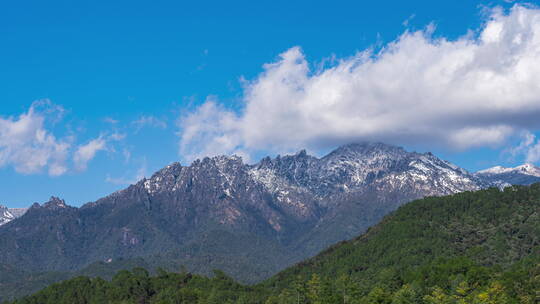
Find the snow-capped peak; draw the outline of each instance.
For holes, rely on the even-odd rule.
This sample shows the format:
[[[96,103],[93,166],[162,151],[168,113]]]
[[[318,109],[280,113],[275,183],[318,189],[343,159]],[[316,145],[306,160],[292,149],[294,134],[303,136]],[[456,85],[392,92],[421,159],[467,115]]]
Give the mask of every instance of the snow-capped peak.
[[[481,174],[488,174],[493,175],[497,174],[518,173],[533,176],[540,177],[540,168],[534,165],[529,163],[525,163],[525,164],[515,167],[507,167],[497,166],[482,170],[481,170],[476,173]]]
[[[402,187],[438,189],[428,195],[447,194],[467,190],[475,190],[481,188],[483,184],[468,172],[429,153],[408,152],[400,147],[379,143],[356,143],[342,146],[321,158],[310,156],[304,152],[272,159],[266,158],[252,168],[252,175],[273,193],[287,192],[292,193],[292,189],[298,192],[310,192],[320,199],[336,194],[356,192],[369,188],[377,187],[382,189],[383,185],[390,187]]]
[[[0,205],[0,226],[1,226],[23,215],[27,209],[25,208],[7,208],[6,206]]]
[[[510,170],[514,169],[512,168],[508,168],[500,166],[496,166],[477,171],[478,174],[499,174],[507,172]]]
[[[514,168],[516,169],[520,172],[525,174],[535,176],[540,177],[540,168],[532,164],[528,163],[527,163]]]

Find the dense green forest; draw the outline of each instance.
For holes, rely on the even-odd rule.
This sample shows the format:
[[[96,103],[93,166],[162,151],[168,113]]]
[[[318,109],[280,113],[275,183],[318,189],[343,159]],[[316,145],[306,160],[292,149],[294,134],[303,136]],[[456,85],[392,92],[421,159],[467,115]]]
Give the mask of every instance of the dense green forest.
[[[530,186],[513,186],[501,191],[495,188],[476,192],[467,192],[445,197],[434,197],[415,201],[403,206],[358,238],[337,244],[315,257],[298,264],[257,285],[251,286],[240,285],[218,270],[212,278],[191,274],[184,270],[176,273],[161,271],[152,276],[142,268],[118,272],[110,282],[99,278],[79,277],[53,285],[33,295],[11,303],[46,303],[308,303],[312,304],[337,303],[538,303],[540,299],[540,183]]]

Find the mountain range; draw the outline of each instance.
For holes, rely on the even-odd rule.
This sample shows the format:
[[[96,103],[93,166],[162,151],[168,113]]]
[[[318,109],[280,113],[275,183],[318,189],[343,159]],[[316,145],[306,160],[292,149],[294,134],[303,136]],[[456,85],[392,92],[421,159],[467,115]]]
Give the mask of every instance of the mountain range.
[[[299,303],[303,304],[324,303],[328,304],[351,303],[417,303],[421,304],[456,303],[537,304],[540,287],[540,199],[540,183],[529,186],[510,186],[503,189],[494,188],[439,197],[431,197],[407,203],[388,215],[379,223],[355,238],[335,244],[314,257],[301,262],[256,285],[247,286],[239,284],[222,272],[216,271],[212,277],[205,277],[182,270],[173,272],[158,271],[152,276],[143,268],[120,271],[109,281],[81,276],[50,286],[35,294],[10,303],[15,304],[53,303],[57,304],[88,303],[217,303],[262,304]]]
[[[379,143],[362,143],[342,146],[321,158],[311,156],[304,150],[292,155],[268,157],[253,165],[246,164],[238,156],[218,156],[195,161],[189,166],[173,163],[137,183],[103,198],[76,208],[55,197],[42,205],[35,203],[18,219],[9,221],[0,227],[0,266],[29,274],[39,272],[76,272],[97,262],[114,264],[129,259],[140,258],[170,267],[186,266],[190,271],[206,274],[217,268],[244,282],[257,282],[340,241],[353,238],[381,220],[384,216],[408,201],[428,196],[438,196],[515,183],[527,184],[538,180],[531,165],[527,170],[494,168],[473,174],[429,153],[406,152],[403,148]]]

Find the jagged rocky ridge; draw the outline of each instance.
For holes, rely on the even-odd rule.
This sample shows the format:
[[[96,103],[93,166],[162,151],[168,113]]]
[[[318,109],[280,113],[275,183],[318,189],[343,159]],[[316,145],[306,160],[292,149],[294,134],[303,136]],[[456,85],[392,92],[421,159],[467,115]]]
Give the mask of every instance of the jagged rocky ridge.
[[[443,195],[488,187],[493,184],[429,153],[408,152],[398,147],[377,143],[346,145],[321,158],[308,155],[305,150],[293,155],[265,158],[255,165],[247,165],[237,156],[219,156],[195,161],[189,167],[174,163],[157,172],[149,178],[97,201],[75,208],[54,197],[44,205],[34,204],[23,217],[0,228],[0,246],[3,250],[0,263],[12,265],[31,271],[59,270],[72,271],[94,262],[134,257],[158,257],[178,261],[193,271],[206,273],[215,268],[222,269],[244,282],[252,282],[265,278],[291,264],[313,255],[331,244],[357,235],[405,202],[426,196]]]

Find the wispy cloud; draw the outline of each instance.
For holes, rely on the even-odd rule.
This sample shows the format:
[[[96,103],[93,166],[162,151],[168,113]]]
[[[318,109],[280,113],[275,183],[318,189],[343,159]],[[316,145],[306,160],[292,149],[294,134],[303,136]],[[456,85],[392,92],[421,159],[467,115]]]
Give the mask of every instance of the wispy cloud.
[[[98,151],[103,151],[107,149],[106,142],[104,138],[100,136],[100,137],[92,140],[85,144],[78,147],[74,154],[73,160],[75,165],[75,168],[80,171],[86,170],[88,162],[93,159]]]
[[[406,19],[402,22],[402,25],[406,27],[408,27],[410,23],[416,16],[417,15],[413,14],[411,15]]]
[[[519,157],[523,157],[524,161],[530,163],[535,163],[540,161],[540,140],[532,133],[528,131],[523,131],[521,135],[522,140],[521,140],[520,144],[516,146],[506,150],[505,152],[509,153],[512,159],[518,158]]]
[[[108,136],[109,140],[114,141],[120,141],[125,139],[127,135],[124,133],[114,132]]]
[[[97,138],[91,140],[87,143],[83,145],[78,146],[73,156],[73,160],[76,170],[83,171],[87,169],[88,163],[90,161],[94,158],[99,151],[114,151],[114,147],[110,144],[115,141],[119,141],[123,140],[127,136],[124,134],[115,132],[109,135],[101,135]]]
[[[110,117],[105,117],[103,120],[104,122],[114,125],[119,123],[119,121]]]
[[[537,141],[536,144],[533,145],[528,149],[526,157],[526,162],[531,163],[536,163],[540,161],[540,141]]]
[[[143,128],[146,127],[151,127],[155,128],[166,129],[167,128],[167,124],[165,120],[157,118],[157,117],[149,115],[150,116],[142,116],[138,119],[134,121],[131,123],[134,128],[136,134],[138,132]]]
[[[131,156],[132,154],[130,150],[126,148],[125,148],[122,150],[122,154],[124,158],[124,162],[128,164],[131,159]]]
[[[262,73],[255,79],[245,84],[244,95],[244,107],[238,111],[229,110],[212,99],[183,117],[179,121],[180,153],[185,159],[210,154],[243,152],[249,154],[262,150],[280,152],[306,147],[316,149],[354,141],[373,140],[399,144],[414,144],[427,142],[458,150],[480,147],[496,147],[523,130],[534,130],[540,128],[540,56],[540,10],[534,7],[516,5],[508,11],[498,8],[493,9],[481,27],[458,39],[433,38],[433,25],[421,31],[406,31],[396,40],[386,45],[377,54],[368,49],[349,58],[338,59],[336,64],[313,72],[301,49],[295,46],[281,54],[276,62],[266,64]]]

